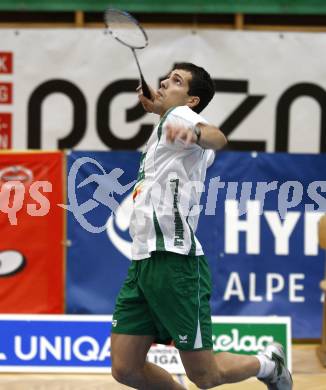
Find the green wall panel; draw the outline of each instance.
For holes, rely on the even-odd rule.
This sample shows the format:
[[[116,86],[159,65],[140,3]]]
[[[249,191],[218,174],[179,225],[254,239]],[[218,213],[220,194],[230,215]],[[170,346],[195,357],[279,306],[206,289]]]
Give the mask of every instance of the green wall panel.
[[[149,0],[79,0],[0,0],[0,10],[23,11],[73,11],[77,10],[90,11],[101,11],[110,6],[135,12],[182,13],[250,13],[273,14],[326,14],[326,0],[165,0],[161,1]]]

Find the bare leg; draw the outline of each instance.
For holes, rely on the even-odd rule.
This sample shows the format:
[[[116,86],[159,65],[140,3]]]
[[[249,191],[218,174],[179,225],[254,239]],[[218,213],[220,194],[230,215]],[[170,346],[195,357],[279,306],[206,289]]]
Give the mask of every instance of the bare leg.
[[[164,389],[173,390],[185,390],[183,386],[174,381],[171,375],[167,371],[156,365],[148,362],[146,362],[144,366],[144,370],[143,372],[146,379],[144,386],[140,386],[138,390],[166,390]]]
[[[214,356],[219,370],[223,373],[224,383],[230,383],[239,382],[253,376],[256,376],[260,368],[260,364],[257,358],[253,356],[234,354],[226,352],[221,352]]]
[[[146,361],[146,355],[153,341],[153,336],[138,336],[119,334],[112,334],[111,336],[111,347],[112,373],[113,377],[119,382],[131,387],[141,390],[184,390],[184,388],[173,380],[173,377],[165,370],[153,364]]]
[[[214,355],[212,351],[208,350],[202,351],[180,351],[180,355],[182,360],[188,377],[192,381],[200,388],[206,389],[228,383],[238,382],[257,375],[260,367],[260,363],[256,357],[226,353],[221,353]]]

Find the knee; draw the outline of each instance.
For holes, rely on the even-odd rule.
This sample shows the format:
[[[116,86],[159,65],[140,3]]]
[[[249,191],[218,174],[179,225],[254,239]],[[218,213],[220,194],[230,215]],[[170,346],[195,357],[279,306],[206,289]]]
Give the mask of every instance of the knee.
[[[111,373],[114,379],[120,383],[127,385],[130,385],[134,383],[136,379],[135,376],[135,371],[132,370],[128,367],[124,365],[120,364],[112,364],[112,368]]]
[[[199,388],[202,389],[209,389],[223,384],[222,378],[221,377],[218,372],[211,373],[207,371],[199,371],[198,370],[187,373],[188,378]]]

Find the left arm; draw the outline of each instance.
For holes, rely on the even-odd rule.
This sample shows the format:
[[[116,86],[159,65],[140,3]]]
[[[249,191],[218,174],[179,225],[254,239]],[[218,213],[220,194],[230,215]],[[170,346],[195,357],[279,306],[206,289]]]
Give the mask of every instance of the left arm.
[[[182,126],[174,127],[167,125],[167,131],[166,136],[168,141],[172,143],[177,139],[181,139],[188,145],[198,143],[201,147],[205,149],[209,149],[218,150],[223,148],[227,144],[227,140],[221,130],[216,127],[212,125],[200,123],[195,126],[199,129],[196,136],[195,131]]]
[[[225,136],[220,129],[214,126],[207,124],[197,124],[197,126],[200,130],[200,137],[198,141],[197,137],[195,142],[198,142],[199,145],[205,149],[210,149],[217,150],[221,149],[226,146],[227,142],[227,140]]]

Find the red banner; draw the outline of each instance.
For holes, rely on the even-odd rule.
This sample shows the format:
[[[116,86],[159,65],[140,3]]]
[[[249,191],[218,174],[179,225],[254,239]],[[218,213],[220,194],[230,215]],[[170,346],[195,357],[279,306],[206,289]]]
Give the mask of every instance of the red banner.
[[[59,152],[43,153],[0,153],[0,229],[1,233],[0,248],[0,313],[64,313],[64,210],[57,205],[64,203],[63,186],[63,154]]]

